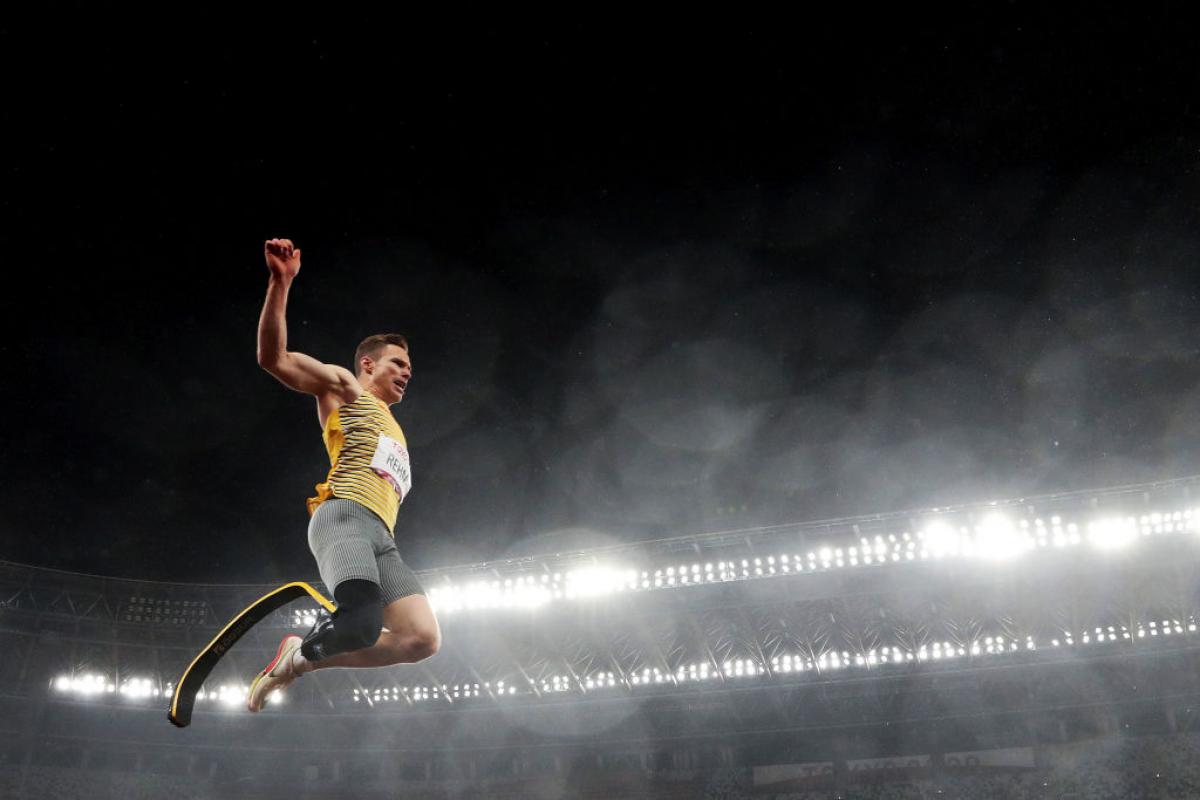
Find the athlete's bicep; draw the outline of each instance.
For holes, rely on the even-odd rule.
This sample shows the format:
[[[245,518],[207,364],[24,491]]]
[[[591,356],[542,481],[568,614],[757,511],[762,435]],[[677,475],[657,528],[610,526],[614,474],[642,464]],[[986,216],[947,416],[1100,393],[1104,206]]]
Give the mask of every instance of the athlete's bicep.
[[[329,394],[346,394],[357,382],[355,377],[343,367],[324,363],[308,355],[297,352],[288,352],[274,362],[262,367],[285,385],[297,391],[320,397]]]

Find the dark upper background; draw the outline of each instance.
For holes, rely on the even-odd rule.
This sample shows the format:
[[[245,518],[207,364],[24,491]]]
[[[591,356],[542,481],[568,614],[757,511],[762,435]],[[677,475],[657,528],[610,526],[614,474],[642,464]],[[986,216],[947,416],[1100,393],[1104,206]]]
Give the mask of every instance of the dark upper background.
[[[304,250],[289,312],[291,347],[346,365],[363,335],[393,329],[410,335],[416,377],[397,415],[409,438],[416,482],[396,527],[403,554],[418,568],[690,532],[1127,483],[1200,472],[1200,370],[1196,356],[1200,101],[1181,4],[1157,3],[1133,16],[1047,19],[1031,4],[932,20],[874,20],[864,7],[839,19],[721,21],[688,27],[593,23],[459,30],[361,17],[273,21],[91,17],[8,25],[0,33],[4,72],[3,231],[0,558],[106,574],[166,579],[261,582],[314,575],[304,536],[304,499],[328,469],[312,402],[281,387],[254,364],[254,331],[266,281],[260,245],[267,236],[292,236]]]

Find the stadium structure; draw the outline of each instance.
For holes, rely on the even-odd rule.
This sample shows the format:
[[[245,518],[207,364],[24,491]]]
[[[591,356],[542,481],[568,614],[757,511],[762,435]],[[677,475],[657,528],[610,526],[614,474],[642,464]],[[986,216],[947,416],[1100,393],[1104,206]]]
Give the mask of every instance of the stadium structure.
[[[307,630],[316,606],[299,600],[251,629],[208,678],[189,729],[175,730],[165,718],[175,679],[228,619],[272,586],[174,584],[99,577],[0,562],[0,796],[8,798],[104,797],[249,798],[771,798],[1196,796],[1200,692],[1196,593],[1200,547],[1200,476],[1145,485],[716,533],[431,570],[420,573],[443,624],[443,650],[425,663],[378,670],[327,670],[305,676],[257,716],[243,709],[247,683],[286,632]]]

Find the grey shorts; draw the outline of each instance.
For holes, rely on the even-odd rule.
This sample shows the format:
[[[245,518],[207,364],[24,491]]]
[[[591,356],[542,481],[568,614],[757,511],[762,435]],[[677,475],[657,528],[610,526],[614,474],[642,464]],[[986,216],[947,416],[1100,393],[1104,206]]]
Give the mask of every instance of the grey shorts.
[[[369,580],[381,587],[384,605],[413,594],[426,594],[412,569],[401,560],[393,538],[379,517],[363,506],[351,500],[331,498],[320,505],[311,518],[308,528],[308,541],[322,580],[332,593],[341,582],[350,579]]]

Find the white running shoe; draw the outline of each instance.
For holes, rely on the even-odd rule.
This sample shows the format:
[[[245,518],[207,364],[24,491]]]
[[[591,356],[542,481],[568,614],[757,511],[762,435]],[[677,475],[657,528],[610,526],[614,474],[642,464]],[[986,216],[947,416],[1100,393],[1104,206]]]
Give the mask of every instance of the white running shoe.
[[[302,638],[297,635],[289,635],[284,637],[280,644],[275,658],[256,676],[249,689],[247,700],[247,706],[250,711],[256,712],[261,710],[269,694],[275,691],[284,689],[294,681],[297,676],[293,670],[292,655],[302,644]]]

